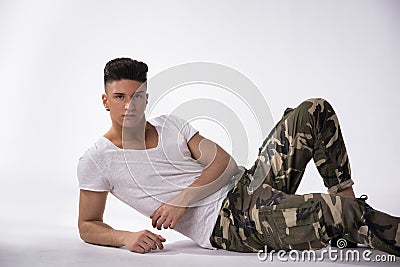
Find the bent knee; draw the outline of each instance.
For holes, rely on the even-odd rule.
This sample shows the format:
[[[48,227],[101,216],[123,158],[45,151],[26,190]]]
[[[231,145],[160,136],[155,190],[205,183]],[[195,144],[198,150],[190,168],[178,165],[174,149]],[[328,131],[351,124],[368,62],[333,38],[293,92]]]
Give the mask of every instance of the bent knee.
[[[309,98],[302,102],[307,102],[311,103],[315,105],[323,105],[325,103],[329,103],[327,99],[320,97],[317,97],[313,98]]]
[[[318,110],[320,114],[325,112],[331,114],[335,112],[332,106],[328,100],[324,98],[320,97],[318,98],[310,98],[302,102],[299,106],[301,106],[308,111],[311,115],[315,115],[315,111]]]

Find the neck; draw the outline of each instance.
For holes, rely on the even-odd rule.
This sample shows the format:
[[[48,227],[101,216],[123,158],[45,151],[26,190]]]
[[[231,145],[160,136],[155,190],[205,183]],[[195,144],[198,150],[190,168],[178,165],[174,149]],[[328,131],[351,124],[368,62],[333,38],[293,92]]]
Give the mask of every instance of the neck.
[[[135,125],[131,127],[123,127],[119,124],[113,121],[112,126],[108,133],[104,136],[109,139],[118,146],[122,147],[122,143],[124,143],[124,146],[131,144],[145,144],[146,131],[148,127],[147,122],[145,116]]]
[[[147,123],[145,118],[143,115],[143,118],[135,125],[131,127],[124,127],[123,130],[120,126],[121,130],[121,135],[119,135],[123,138],[124,142],[133,142],[138,143],[136,142],[144,143],[145,141],[145,136],[147,125]]]

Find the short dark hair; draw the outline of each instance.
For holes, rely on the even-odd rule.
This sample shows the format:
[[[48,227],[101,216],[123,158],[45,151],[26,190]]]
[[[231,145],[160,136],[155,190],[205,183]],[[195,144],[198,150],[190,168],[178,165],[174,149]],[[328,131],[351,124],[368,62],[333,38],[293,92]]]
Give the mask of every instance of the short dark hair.
[[[112,60],[111,60],[105,65],[104,72],[104,87],[108,83],[114,82],[115,81],[119,81],[124,79],[137,81],[140,82],[147,82],[147,77],[148,67],[145,63],[129,58],[117,58]]]

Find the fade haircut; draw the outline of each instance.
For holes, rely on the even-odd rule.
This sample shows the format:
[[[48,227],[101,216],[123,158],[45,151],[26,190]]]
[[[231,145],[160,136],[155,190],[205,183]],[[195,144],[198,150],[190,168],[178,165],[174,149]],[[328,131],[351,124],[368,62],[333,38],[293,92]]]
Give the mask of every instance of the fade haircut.
[[[107,84],[115,81],[119,81],[124,79],[137,81],[142,83],[147,81],[147,77],[148,67],[145,63],[129,58],[116,58],[106,63],[104,70],[104,83],[105,89]]]

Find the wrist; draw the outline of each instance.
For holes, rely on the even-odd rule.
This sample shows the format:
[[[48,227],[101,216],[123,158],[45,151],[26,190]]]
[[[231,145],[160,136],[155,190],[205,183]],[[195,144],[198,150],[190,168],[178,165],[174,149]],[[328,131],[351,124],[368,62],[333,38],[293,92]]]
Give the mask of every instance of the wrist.
[[[126,243],[127,237],[128,236],[130,232],[126,231],[116,230],[114,230],[115,240],[116,238],[117,243],[123,246],[126,246],[127,242]]]
[[[188,194],[188,188],[179,193],[174,199],[173,199],[167,202],[166,204],[177,207],[182,207],[186,208],[191,204],[190,201],[190,194]]]

